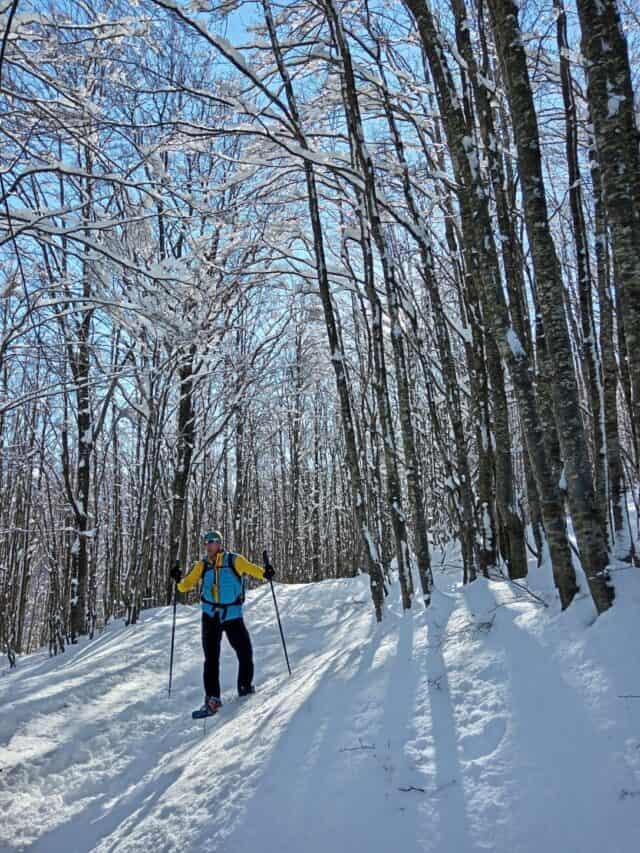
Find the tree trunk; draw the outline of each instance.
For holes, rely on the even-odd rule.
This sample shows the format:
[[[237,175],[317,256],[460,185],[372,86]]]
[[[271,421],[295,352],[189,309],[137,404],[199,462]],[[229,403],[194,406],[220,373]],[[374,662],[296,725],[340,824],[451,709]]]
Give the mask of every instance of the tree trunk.
[[[578,156],[578,138],[577,113],[573,89],[573,84],[568,56],[567,26],[566,15],[562,0],[554,0],[563,98],[565,113],[566,145],[569,185],[569,196],[577,265],[578,288],[582,329],[582,351],[585,379],[591,412],[596,506],[600,524],[606,533],[608,512],[606,441],[604,430],[601,368],[599,363],[596,330],[593,313],[592,291],[593,287],[582,192],[582,180]]]
[[[466,125],[452,76],[446,64],[444,47],[435,26],[429,5],[423,0],[405,0],[405,4],[414,16],[425,54],[429,59],[436,87],[440,112],[443,119],[456,176],[460,189],[458,195],[463,222],[463,230],[472,242],[467,247],[471,269],[480,264],[476,280],[487,320],[503,358],[508,365],[518,399],[527,447],[536,478],[555,581],[558,587],[563,608],[567,607],[577,591],[577,587],[566,530],[564,513],[558,489],[547,462],[543,435],[532,386],[532,373],[527,355],[510,323],[502,284],[499,275],[486,192],[480,181],[477,166],[479,159]]]
[[[370,581],[371,593],[377,620],[381,621],[383,613],[384,591],[384,582],[378,554],[367,525],[364,502],[364,486],[361,474],[344,355],[340,342],[331,296],[330,285],[325,252],[319,201],[313,165],[305,159],[304,170],[308,205],[312,228],[317,280],[324,316],[339,401],[354,509],[363,541]],[[261,0],[272,47],[294,122],[298,144],[307,149],[307,144],[301,124],[291,78],[284,62],[273,19],[269,0]]]
[[[170,528],[168,561],[170,568],[177,559],[183,566],[187,558],[187,542],[181,539],[186,503],[192,456],[195,438],[195,415],[193,401],[193,362],[196,350],[193,345],[181,359],[179,370],[179,394],[177,436],[177,457],[172,489],[172,506]],[[167,582],[169,587],[167,604],[171,601],[171,584]]]
[[[591,148],[591,172],[594,195],[596,272],[600,320],[599,327],[599,340],[602,362],[602,375],[604,432],[606,437],[607,491],[612,514],[613,541],[612,546],[615,555],[618,559],[629,560],[633,555],[633,541],[624,504],[625,498],[624,472],[621,448],[618,415],[618,365],[615,348],[614,316],[616,312],[615,299],[612,295],[606,216],[602,199],[599,166]]]
[[[587,94],[595,136],[607,220],[612,233],[617,282],[623,310],[617,319],[624,327],[628,351],[632,406],[631,419],[635,425],[640,424],[640,359],[636,355],[640,350],[640,156],[628,51],[617,0],[576,0],[582,32],[581,49],[586,62]],[[638,433],[636,428],[636,466],[639,462]]]
[[[505,79],[516,142],[524,205],[524,214],[536,278],[538,298],[545,331],[553,383],[554,406],[568,489],[569,503],[582,563],[597,610],[602,612],[610,607],[614,594],[606,574],[608,559],[605,535],[597,513],[593,480],[590,468],[564,306],[562,277],[550,229],[545,195],[537,121],[522,39],[517,16],[518,9],[512,0],[488,0],[496,41]]]

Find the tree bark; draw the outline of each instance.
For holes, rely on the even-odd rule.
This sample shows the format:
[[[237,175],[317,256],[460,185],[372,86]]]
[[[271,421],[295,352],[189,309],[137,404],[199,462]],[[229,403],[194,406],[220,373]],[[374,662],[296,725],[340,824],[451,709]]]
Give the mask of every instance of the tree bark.
[[[568,606],[576,593],[577,587],[566,530],[564,513],[558,488],[547,462],[543,435],[532,386],[533,373],[527,355],[510,323],[502,283],[497,273],[498,267],[486,193],[481,183],[477,166],[479,159],[467,127],[451,73],[446,64],[444,46],[435,25],[429,4],[424,0],[405,0],[405,4],[414,17],[425,53],[429,60],[436,86],[439,108],[445,127],[455,173],[460,189],[458,194],[464,230],[472,243],[467,246],[469,263],[472,269],[479,265],[476,279],[489,326],[511,375],[518,398],[527,447],[535,473],[555,581],[559,591],[563,609]]]
[[[312,228],[317,280],[324,317],[339,401],[346,453],[350,476],[353,505],[363,541],[370,581],[370,588],[377,620],[381,621],[383,615],[384,583],[379,557],[367,525],[364,501],[364,485],[360,468],[344,353],[341,346],[332,301],[325,251],[319,200],[314,170],[309,160],[304,160],[304,171],[309,212]],[[294,120],[297,141],[303,148],[307,148],[306,139],[303,132],[291,78],[284,62],[274,23],[269,0],[262,0],[263,9],[273,51],[284,87],[290,111]]]
[[[182,533],[195,436],[195,414],[193,402],[193,362],[196,350],[192,344],[187,352],[182,355],[178,372],[179,380],[179,395],[177,433],[177,456],[172,488],[172,509],[171,514],[168,558],[170,568],[177,559],[183,566],[187,558],[187,542],[182,540]],[[168,599],[167,603],[170,603],[172,591],[170,587],[167,591]]]
[[[640,359],[636,356],[640,349],[640,157],[629,56],[617,0],[577,0],[582,35],[581,48],[586,61],[587,93],[601,173],[604,202],[608,223],[611,229],[617,279],[623,311],[617,319],[624,327],[629,359],[628,363],[632,405],[631,420],[636,425],[640,423]],[[636,467],[640,462],[637,428],[635,434]]]
[[[550,229],[542,170],[538,127],[524,49],[517,15],[518,9],[512,0],[488,0],[498,52],[503,70],[514,128],[522,187],[525,220],[536,278],[540,309],[544,326],[552,377],[555,414],[568,488],[569,503],[582,563],[596,608],[600,613],[611,606],[614,594],[606,573],[608,558],[605,534],[597,512],[593,479],[591,472],[580,408],[580,404],[564,307],[562,277]]]

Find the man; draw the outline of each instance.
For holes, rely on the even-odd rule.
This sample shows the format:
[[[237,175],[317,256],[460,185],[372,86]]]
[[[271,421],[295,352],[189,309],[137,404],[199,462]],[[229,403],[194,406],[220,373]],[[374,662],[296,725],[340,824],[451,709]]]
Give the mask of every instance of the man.
[[[243,575],[247,574],[262,580],[271,580],[276,574],[271,566],[262,568],[248,561],[244,556],[230,553],[223,548],[221,532],[209,531],[202,536],[206,551],[206,557],[196,563],[182,581],[178,563],[170,573],[180,592],[187,592],[201,580],[202,626],[202,642],[204,654],[204,673],[205,702],[199,710],[192,713],[195,718],[215,714],[222,705],[219,675],[219,664],[222,634],[225,633],[238,658],[238,675],[237,684],[239,696],[245,696],[254,692],[253,681],[254,668],[251,640],[242,616],[244,593]]]

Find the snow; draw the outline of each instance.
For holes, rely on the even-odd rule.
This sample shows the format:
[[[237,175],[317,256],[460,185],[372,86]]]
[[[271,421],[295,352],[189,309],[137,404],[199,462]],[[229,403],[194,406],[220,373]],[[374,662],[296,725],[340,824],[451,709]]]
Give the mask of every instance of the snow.
[[[362,238],[361,232],[359,229],[350,227],[344,227],[342,230],[342,234],[344,242],[351,240],[359,243]]]
[[[558,483],[558,487],[562,492],[566,492],[568,488],[566,477],[566,471],[564,465],[561,472],[560,479]]]
[[[178,606],[172,696],[167,693],[172,608],[145,611],[138,626],[110,625],[100,636],[51,659],[41,652],[19,660],[17,670],[4,670],[0,679],[0,814],[1,851],[219,851],[223,853],[258,850],[286,853],[334,851],[468,853],[484,850],[524,853],[551,851],[632,853],[640,833],[640,699],[624,697],[640,695],[640,581],[635,569],[616,573],[617,604],[596,621],[590,598],[584,594],[563,614],[554,599],[547,609],[510,584],[480,579],[462,588],[459,568],[437,573],[432,606],[401,614],[397,582],[392,585],[384,621],[376,625],[365,576],[304,586],[275,585],[294,675],[288,677],[268,586],[249,593],[246,614],[255,649],[257,694],[245,701],[234,700],[235,660],[225,645],[222,664],[224,709],[214,721],[193,722],[189,712],[201,703],[201,658],[198,608]],[[548,568],[534,571],[542,583],[548,597]]]
[[[507,331],[507,341],[513,356],[517,359],[526,358],[526,354],[519,337],[513,328],[514,327],[509,327]]]
[[[625,100],[625,95],[616,93],[614,89],[614,84],[608,79],[606,83],[607,87],[607,100],[608,118],[612,118],[618,114],[620,106]]]
[[[369,554],[371,559],[375,562],[379,562],[379,556],[377,548],[369,530],[365,527],[363,530],[363,535],[366,541]]]

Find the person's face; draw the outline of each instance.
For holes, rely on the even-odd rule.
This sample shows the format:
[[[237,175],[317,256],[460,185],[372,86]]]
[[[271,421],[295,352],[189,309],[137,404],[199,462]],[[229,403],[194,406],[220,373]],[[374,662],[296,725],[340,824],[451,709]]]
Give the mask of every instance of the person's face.
[[[209,542],[205,543],[206,547],[207,555],[209,559],[215,558],[220,550],[222,550],[222,544],[216,541],[214,542]]]

